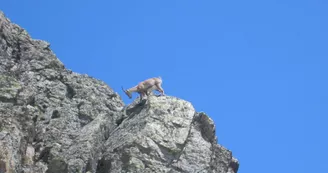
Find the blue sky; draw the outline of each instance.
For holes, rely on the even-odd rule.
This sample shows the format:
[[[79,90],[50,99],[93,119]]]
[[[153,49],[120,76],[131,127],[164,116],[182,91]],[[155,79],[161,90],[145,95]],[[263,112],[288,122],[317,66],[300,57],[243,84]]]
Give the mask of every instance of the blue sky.
[[[104,81],[122,96],[126,104],[132,102],[121,91],[120,86],[128,88],[149,77],[162,76],[164,89],[167,95],[175,96],[191,102],[198,111],[205,111],[215,122],[218,142],[232,151],[234,156],[240,161],[239,173],[301,173],[322,172],[326,170],[328,150],[327,126],[328,122],[328,84],[327,80],[328,64],[328,1],[320,0],[266,0],[230,1],[218,0],[196,1],[192,0],[166,1],[120,1],[98,0],[93,1],[73,0],[59,0],[53,1],[37,0],[31,1],[11,0],[1,2],[0,9],[14,22],[26,29],[33,38],[45,40],[51,43],[51,48],[66,67],[76,72],[86,74]]]

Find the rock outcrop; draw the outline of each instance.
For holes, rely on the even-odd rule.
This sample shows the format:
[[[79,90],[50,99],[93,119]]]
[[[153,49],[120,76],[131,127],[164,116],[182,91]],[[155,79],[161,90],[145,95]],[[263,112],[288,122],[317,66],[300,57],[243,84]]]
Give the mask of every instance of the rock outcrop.
[[[13,23],[0,11],[0,173],[78,173],[163,172],[172,173],[176,172],[197,173],[213,172],[218,173],[237,173],[239,164],[230,151],[221,146],[217,142],[214,123],[205,113],[197,112],[189,102],[172,96],[159,96],[151,95],[146,103],[139,103],[137,98],[131,105],[125,105],[119,95],[103,82],[89,76],[75,73],[65,68],[50,49],[50,44],[44,41],[32,39],[25,30]]]

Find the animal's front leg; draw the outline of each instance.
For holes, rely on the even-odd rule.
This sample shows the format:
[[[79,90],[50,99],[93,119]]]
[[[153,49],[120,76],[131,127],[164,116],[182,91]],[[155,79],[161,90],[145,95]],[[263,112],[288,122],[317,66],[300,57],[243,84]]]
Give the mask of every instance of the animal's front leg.
[[[165,96],[164,91],[164,90],[161,86],[160,84],[156,84],[156,88],[158,88],[155,90],[159,91],[161,96]]]

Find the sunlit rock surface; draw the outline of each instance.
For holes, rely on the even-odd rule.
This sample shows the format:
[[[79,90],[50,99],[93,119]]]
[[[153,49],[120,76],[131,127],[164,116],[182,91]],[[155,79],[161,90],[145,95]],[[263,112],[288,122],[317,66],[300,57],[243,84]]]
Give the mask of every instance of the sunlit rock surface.
[[[198,173],[212,172],[217,173],[236,173],[239,166],[237,159],[233,158],[231,152],[217,143],[214,122],[204,113],[197,112],[190,102],[171,96],[159,96],[151,95],[147,102],[140,103],[138,98],[131,105],[125,105],[119,95],[102,81],[85,75],[78,74],[66,69],[63,64],[50,49],[50,44],[44,41],[32,39],[25,30],[13,23],[0,11],[0,173],[75,173],[160,172],[175,173],[173,172]]]

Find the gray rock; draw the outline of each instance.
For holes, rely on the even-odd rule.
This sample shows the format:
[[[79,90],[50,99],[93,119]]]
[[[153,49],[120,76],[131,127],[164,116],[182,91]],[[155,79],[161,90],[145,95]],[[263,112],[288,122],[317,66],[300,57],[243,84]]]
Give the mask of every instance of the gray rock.
[[[32,39],[24,29],[13,23],[0,11],[0,172],[49,173],[74,173],[145,172],[195,172],[237,173],[239,165],[238,160],[233,157],[231,152],[218,144],[213,121],[204,113],[196,111],[190,102],[171,96],[159,96],[151,95],[146,102],[139,102],[138,98],[131,105],[125,105],[119,94],[114,91],[104,82],[86,75],[77,74],[65,68],[63,64],[50,49],[50,44],[45,41]]]

